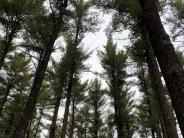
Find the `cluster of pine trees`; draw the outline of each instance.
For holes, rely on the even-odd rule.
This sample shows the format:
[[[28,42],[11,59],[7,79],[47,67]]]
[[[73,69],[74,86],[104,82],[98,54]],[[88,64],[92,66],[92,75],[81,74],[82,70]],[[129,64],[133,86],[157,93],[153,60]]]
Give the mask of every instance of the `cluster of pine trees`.
[[[181,0],[166,0],[162,1],[154,0],[0,0],[0,138],[100,138],[166,138],[179,138],[184,136],[184,59],[182,51],[175,48],[171,41],[178,42],[184,37],[184,6]],[[93,78],[83,78],[85,72],[90,72],[90,67],[86,64],[92,53],[85,48],[83,41],[87,33],[98,31],[99,21],[95,10],[106,13],[114,13],[110,27],[107,31],[107,42],[103,49],[98,51],[97,56],[103,69],[103,72],[93,72]],[[131,44],[119,50],[113,40],[113,33],[122,31],[128,29],[130,33],[129,38]],[[171,14],[164,20],[170,26],[172,33],[169,37],[165,30],[161,18],[168,12]],[[135,94],[131,87],[136,86],[140,94],[138,102],[135,99]],[[52,56],[53,53],[59,53],[61,57],[57,59]]]

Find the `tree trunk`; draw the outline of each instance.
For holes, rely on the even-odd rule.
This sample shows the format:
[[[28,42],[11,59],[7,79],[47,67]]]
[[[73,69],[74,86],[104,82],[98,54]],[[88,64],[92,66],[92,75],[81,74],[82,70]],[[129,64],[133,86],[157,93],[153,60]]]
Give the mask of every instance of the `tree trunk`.
[[[49,60],[54,46],[55,41],[57,37],[61,27],[62,18],[66,7],[67,7],[67,1],[68,0],[65,0],[66,3],[62,4],[63,5],[62,10],[59,17],[57,18],[57,22],[55,22],[55,27],[53,30],[53,34],[49,43],[46,48],[45,52],[40,57],[40,58],[37,69],[35,75],[35,76],[29,97],[27,101],[26,107],[21,117],[20,116],[20,120],[13,134],[12,133],[12,138],[24,138],[25,134],[25,130],[26,131],[30,120],[34,112],[34,111],[36,104],[37,98],[39,94],[40,89],[45,75],[45,71],[46,71]]]
[[[73,94],[72,103],[72,119],[70,131],[69,138],[73,138],[74,131],[75,125],[75,98]]]
[[[27,134],[26,138],[29,138],[30,137],[31,127],[33,119],[31,119],[31,122],[30,120],[28,130],[26,136]]]
[[[142,36],[146,44],[146,57],[147,63],[152,85],[153,92],[158,106],[158,111],[160,111],[160,116],[161,124],[163,119],[164,123],[163,125],[162,123],[163,135],[166,130],[166,136],[163,137],[174,138],[178,138],[177,129],[175,123],[174,115],[170,106],[167,100],[166,95],[163,84],[162,85],[161,77],[158,64],[156,59],[148,36],[147,33],[145,26],[143,24],[142,29]],[[165,127],[165,131],[164,130]]]
[[[112,76],[111,74],[112,79],[111,84],[112,82],[112,87],[113,87],[111,91],[112,97],[113,95],[114,105],[114,109],[115,111],[114,116],[115,120],[115,124],[117,128],[117,134],[118,138],[122,138],[124,137],[123,130],[123,124],[121,114],[121,95],[120,97],[119,92],[122,90],[118,90],[117,86],[116,85],[117,82],[114,70],[113,68],[111,71]],[[114,65],[114,60],[113,62],[113,67]]]
[[[158,101],[155,94],[157,93],[155,91],[154,94],[155,92],[154,96],[155,100],[157,103],[156,104],[159,114],[159,116],[161,127],[163,138],[168,138],[167,133],[165,126],[163,115],[161,111],[160,107],[158,103]],[[154,92],[154,89],[153,90]]]
[[[148,106],[148,111],[150,121],[152,118],[152,112],[150,108],[151,108],[151,102],[149,98],[149,95],[147,86],[145,78],[145,72],[144,74],[145,71],[143,65],[142,67],[142,71],[141,69],[142,75],[142,79],[143,83],[144,91],[146,98],[146,99]],[[151,130],[152,138],[155,138],[155,133],[154,135],[155,131],[153,127],[151,127]]]
[[[115,119],[115,123],[117,127],[117,132],[118,138],[124,138],[124,134],[123,130],[124,128],[123,123],[125,123],[121,120],[123,119],[121,113],[121,105],[122,101],[121,100],[121,96],[119,95],[119,91],[120,91],[122,90],[118,90],[115,85],[116,85],[115,82],[116,84],[116,80],[114,75],[112,75],[113,80],[112,78],[114,92],[112,92],[113,94],[114,104],[115,116],[114,114]],[[112,74],[114,74],[113,72]]]
[[[34,138],[36,138],[38,133],[40,124],[41,124],[41,120],[43,115],[43,106],[40,110],[40,116],[36,127],[36,131],[34,135]]]
[[[165,91],[162,83],[159,69],[157,64],[156,57],[155,59],[154,54],[152,49],[149,45],[147,52],[147,62],[150,75],[153,86],[153,92],[155,92],[156,99],[158,103],[161,113],[161,114],[163,117],[165,128],[167,133],[167,137],[170,138],[178,138],[177,130],[176,127],[174,119],[174,114],[173,114],[170,106],[167,100]]]
[[[117,132],[118,138],[124,138],[123,127],[123,123],[122,119],[123,119],[121,116],[121,109],[120,102],[122,101],[118,100],[120,96],[118,98],[117,95],[115,99],[114,97],[114,102],[115,106],[114,104],[115,114],[115,123],[117,127]]]
[[[6,90],[5,94],[3,98],[0,102],[0,116],[1,116],[3,109],[4,106],[10,93],[10,91],[13,86],[13,84],[11,82],[7,84]]]
[[[155,138],[155,131],[152,127],[151,130],[152,138]]]
[[[43,58],[44,59],[40,58],[38,66],[36,72],[33,84],[31,90],[31,92],[27,101],[26,107],[21,117],[18,125],[15,130],[14,135],[13,133],[12,138],[23,138],[25,134],[26,128],[27,130],[28,122],[29,122],[31,118],[33,113],[34,113],[34,109],[36,105],[37,98],[39,94],[40,89],[44,78],[46,68],[47,68],[48,63],[50,56],[52,52],[52,48],[51,50],[50,48],[53,47],[54,42],[52,42],[52,44],[47,47],[51,47],[49,48],[47,48],[47,49]]]
[[[98,138],[98,126],[99,128],[98,123],[98,111],[97,100],[96,102],[97,98],[97,92],[95,96],[96,96],[96,99],[94,99],[95,101],[95,137],[93,138]]]
[[[79,20],[78,18],[77,23],[76,31],[74,44],[75,48],[72,56],[73,62],[71,66],[70,74],[69,79],[67,91],[67,97],[66,101],[65,110],[63,122],[63,125],[61,134],[61,138],[65,138],[67,125],[68,122],[69,110],[70,105],[71,101],[72,91],[73,83],[75,68],[75,55],[78,42],[79,33],[80,29],[80,18]]]
[[[149,35],[152,47],[155,53],[157,58],[164,78],[169,92],[174,109],[175,110],[179,125],[183,136],[184,136],[184,108],[184,71],[180,62],[177,56],[173,46],[169,38],[169,37],[165,31],[160,18],[156,4],[156,0],[139,0],[143,13],[144,17],[144,21],[146,25]]]
[[[156,129],[156,137],[158,138],[162,138],[161,128],[160,127],[160,123]]]
[[[84,136],[85,134],[84,138],[87,138],[87,125],[85,121],[85,132]]]
[[[71,101],[72,91],[73,83],[73,79],[74,69],[72,69],[70,76],[69,82],[67,90],[67,97],[66,101],[65,110],[63,122],[62,133],[61,134],[61,138],[65,138],[67,126],[68,123],[69,109]]]
[[[57,97],[56,102],[54,110],[54,113],[52,118],[52,122],[50,128],[49,134],[49,138],[55,138],[55,134],[56,126],[57,117],[59,109],[61,98],[61,94],[58,96]]]
[[[0,60],[0,71],[2,67],[4,65],[5,59],[8,53],[10,48],[10,44],[7,44],[3,50],[2,53]]]

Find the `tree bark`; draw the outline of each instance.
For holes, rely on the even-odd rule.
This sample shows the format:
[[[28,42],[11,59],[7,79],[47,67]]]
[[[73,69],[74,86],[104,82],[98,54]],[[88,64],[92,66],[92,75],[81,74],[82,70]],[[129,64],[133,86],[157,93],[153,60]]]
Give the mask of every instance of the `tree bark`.
[[[43,115],[43,106],[40,110],[40,116],[36,127],[36,131],[34,135],[34,138],[36,138],[38,133],[40,124],[41,124],[41,120]]]
[[[65,138],[67,125],[68,123],[69,109],[71,101],[72,91],[73,83],[75,68],[75,55],[78,42],[79,33],[80,29],[80,19],[78,19],[77,22],[77,26],[76,31],[74,44],[75,48],[73,53],[72,58],[73,59],[70,71],[69,82],[68,81],[67,96],[65,108],[65,112],[64,115],[63,124],[61,136],[61,138]]]
[[[151,121],[152,117],[151,104],[151,102],[149,98],[149,95],[147,86],[145,78],[145,72],[144,74],[145,71],[143,65],[141,71],[142,75],[142,79],[143,83],[144,91],[146,98],[146,99],[148,106],[148,110],[149,118]],[[151,127],[151,130],[152,138],[155,138],[155,131],[153,127]]]
[[[52,118],[52,122],[50,128],[49,134],[49,138],[55,138],[55,134],[56,126],[57,117],[59,109],[61,98],[61,94],[58,96],[57,97],[56,102],[54,110],[54,113]]]
[[[48,63],[50,56],[52,52],[52,49],[49,48],[53,47],[54,42],[51,42],[53,43],[49,45],[46,51],[43,59],[40,58],[38,66],[36,71],[34,81],[31,90],[31,92],[27,101],[26,107],[22,115],[18,125],[15,130],[14,135],[13,133],[12,138],[23,138],[25,134],[26,128],[27,130],[28,123],[30,120],[34,111],[34,109],[36,105],[37,98],[39,94],[40,89],[44,78],[46,68],[47,68]]]
[[[37,98],[39,94],[40,89],[43,81],[49,60],[54,46],[54,44],[60,30],[63,16],[65,9],[67,6],[67,0],[64,1],[66,2],[62,4],[62,9],[60,14],[56,21],[53,22],[55,22],[53,30],[53,35],[52,33],[51,39],[49,43],[46,48],[45,52],[40,57],[40,58],[33,83],[29,97],[27,101],[26,107],[22,115],[14,132],[11,137],[14,138],[24,138],[25,134],[25,130],[26,131],[30,120],[34,112],[34,111],[36,104]]]
[[[31,122],[30,120],[28,130],[26,136],[27,134],[26,138],[29,138],[30,137],[31,127],[33,119],[31,119]]]
[[[154,98],[156,102],[156,105],[159,113],[160,125],[161,125],[162,135],[163,135],[163,138],[169,138],[167,137],[167,132],[165,127],[164,119],[160,108],[160,106],[159,107],[158,101],[155,94],[156,94],[156,92],[154,92]],[[152,87],[153,91],[155,90]],[[153,87],[153,86],[152,86]]]
[[[159,68],[157,64],[156,57],[155,59],[154,54],[152,49],[149,45],[148,47],[147,54],[147,62],[150,75],[153,86],[153,92],[155,92],[156,99],[158,103],[159,107],[161,111],[161,115],[163,116],[165,128],[166,128],[167,136],[169,138],[178,138],[178,136],[176,127],[175,123],[174,114],[173,114],[170,106],[167,100],[163,85],[161,79]]]
[[[161,122],[162,124],[162,120],[164,121],[162,125],[163,133],[164,134],[166,130],[166,136],[163,137],[174,138],[178,138],[177,129],[175,123],[174,115],[172,111],[171,107],[168,102],[166,97],[166,93],[164,89],[164,87],[161,80],[161,77],[158,64],[153,51],[149,38],[147,34],[147,31],[145,27],[144,22],[142,27],[141,25],[142,31],[142,36],[146,44],[146,59],[151,80],[153,92],[154,94],[158,109],[159,112],[160,110],[160,114],[159,114]]]
[[[152,138],[155,138],[155,131],[152,127],[151,130]]]
[[[73,82],[74,69],[72,69],[70,76],[69,82],[67,90],[67,97],[66,101],[65,110],[63,122],[62,133],[61,134],[61,138],[65,138],[67,126],[68,123],[69,109],[71,101],[72,92]]]
[[[72,119],[70,131],[69,138],[73,138],[74,131],[75,125],[75,98],[73,94],[72,103]]]
[[[98,96],[97,98],[97,93],[95,93],[96,99],[94,99],[95,103],[94,102],[95,106],[94,105],[95,109],[95,137],[93,138],[98,138],[98,133],[99,129],[98,122],[98,109],[97,100]]]
[[[184,106],[184,71],[174,49],[174,47],[171,42],[169,37],[165,31],[160,18],[156,4],[156,0],[139,0],[142,10],[146,27],[148,31],[152,47],[155,53],[157,58],[164,78],[171,98],[172,104],[174,108],[183,137],[184,135]]]
[[[117,127],[117,132],[118,138],[123,138],[124,137],[123,130],[123,123],[122,119],[123,119],[121,116],[121,105],[120,107],[121,103],[120,105],[121,101],[121,98],[120,100],[121,96],[117,94],[120,92],[116,90],[112,93],[114,93],[113,97],[114,101],[114,106],[115,114],[114,115],[115,119],[115,123]]]
[[[3,98],[0,102],[0,116],[1,116],[3,109],[4,106],[10,93],[10,91],[13,86],[12,82],[8,83],[7,85],[5,94]]]
[[[124,138],[123,127],[124,127],[123,124],[123,120],[122,122],[123,117],[121,115],[121,102],[122,104],[120,93],[121,90],[118,90],[117,85],[116,87],[117,83],[116,85],[117,82],[115,74],[114,69],[112,69],[111,74],[112,80],[111,82],[113,86],[112,86],[113,88],[111,93],[112,93],[114,101],[114,105],[115,115],[114,113],[116,128],[117,126],[117,132],[118,138]],[[113,62],[113,67],[114,65],[114,60]]]

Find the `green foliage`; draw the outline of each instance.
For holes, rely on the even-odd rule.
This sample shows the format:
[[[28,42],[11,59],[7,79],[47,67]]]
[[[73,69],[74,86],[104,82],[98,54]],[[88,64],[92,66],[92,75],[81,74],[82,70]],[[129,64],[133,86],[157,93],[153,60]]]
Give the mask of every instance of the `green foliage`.
[[[89,110],[89,107],[87,105],[83,105],[85,106],[81,108],[80,109],[76,116],[76,120],[78,123],[76,124],[77,132],[77,137],[80,138],[85,138],[89,136],[89,123],[91,119],[91,114]]]
[[[3,113],[0,119],[0,137],[7,138],[12,134],[16,126],[25,107],[28,96],[33,75],[33,65],[27,58],[27,54],[31,59],[38,53],[40,57],[31,60],[32,62],[36,60],[44,62],[44,57],[48,49],[46,49],[52,47],[56,39],[60,39],[61,35],[64,39],[66,46],[62,46],[61,57],[58,62],[53,59],[47,70],[37,101],[36,108],[30,123],[25,136],[39,138],[43,134],[44,130],[49,130],[49,120],[52,118],[51,113],[56,104],[56,100],[62,101],[69,92],[68,88],[71,87],[71,107],[69,115],[69,121],[68,134],[70,134],[70,129],[74,129],[74,137],[83,138],[113,138],[117,133],[121,133],[120,138],[132,138],[136,131],[142,137],[151,136],[152,129],[158,138],[160,131],[160,125],[157,107],[151,87],[151,83],[147,73],[143,74],[140,72],[145,63],[145,42],[140,38],[142,14],[138,0],[92,0],[88,1],[84,0],[69,1],[67,9],[62,0],[0,0],[0,34],[0,59],[8,46],[8,51],[6,57],[6,61],[0,73],[0,103],[8,91],[8,97],[3,108]],[[90,70],[85,63],[88,59],[91,53],[84,49],[82,42],[87,32],[95,32],[98,28],[98,17],[97,13],[92,6],[100,7],[108,11],[113,11],[112,27],[113,31],[128,29],[131,31],[132,41],[131,47],[128,47],[127,52],[122,50],[118,50],[116,44],[113,44],[112,37],[110,36],[104,50],[98,52],[102,67],[103,67],[103,72],[100,79],[95,79],[91,82],[85,81],[83,82],[81,78],[83,73]],[[129,58],[136,62],[138,69],[139,89],[142,93],[142,97],[137,108],[135,108],[134,99],[134,95],[130,92],[129,77],[130,76],[127,72],[127,61]],[[172,3],[175,8],[177,17],[180,21],[183,21],[183,6],[179,0]],[[60,137],[61,133],[60,111],[56,122],[56,137]],[[183,24],[177,22],[175,26],[174,30],[179,28],[180,32],[174,32],[176,38],[182,34]],[[17,37],[21,39],[20,50],[25,52],[20,54],[15,47],[18,41],[13,41]],[[107,84],[106,90],[102,89],[103,83],[101,83],[101,79],[105,80]],[[178,52],[180,59],[183,64],[183,54]],[[56,49],[49,49],[51,53]],[[105,112],[107,107],[110,113]],[[44,134],[46,138],[48,134]],[[57,46],[57,41],[54,46]],[[32,54],[26,53],[28,51]]]
[[[133,61],[135,62],[137,66],[139,66],[146,63],[146,46],[145,41],[144,41],[141,39],[137,39],[131,46],[127,48],[127,52],[132,61]]]
[[[23,91],[26,87],[27,86],[29,86],[29,81],[31,76],[29,70],[30,69],[29,66],[30,60],[29,60],[21,53],[15,53],[14,56],[11,56],[8,61],[4,68],[5,69],[4,76],[3,74],[0,76],[1,86],[2,91],[1,90],[1,95],[5,95],[6,94],[2,92],[5,91],[4,92],[6,91],[6,87],[8,84],[12,84],[12,85],[11,89],[15,88],[19,90],[19,91]]]
[[[99,54],[99,58],[100,56],[102,66],[104,69],[104,78],[107,78],[107,83],[112,90],[110,94],[111,95],[113,96],[114,94],[113,95],[114,90],[116,91],[117,89],[121,91],[125,83],[125,79],[126,79],[128,75],[126,73],[126,69],[127,63],[126,65],[127,55],[123,52],[125,51],[117,51],[117,49],[116,45],[114,45],[111,39],[109,39],[107,45],[105,47],[105,52],[100,51]]]
[[[0,135],[2,135],[4,137],[9,136],[9,134],[11,134],[14,129],[15,125],[16,127],[17,120],[19,120],[19,118],[24,108],[26,101],[28,93],[28,91],[30,87],[30,80],[32,75],[30,74],[30,70],[29,66],[30,60],[28,60],[24,54],[20,53],[14,53],[14,56],[11,56],[5,67],[4,67],[6,70],[4,75],[1,75],[0,81],[1,93],[1,97],[4,97],[4,95],[8,94],[8,97],[5,103],[5,105],[3,111],[3,115],[1,116],[0,123],[1,130],[2,130]],[[8,88],[7,86],[12,86]]]
[[[71,11],[71,16],[70,21],[66,24],[69,26],[70,26],[66,33],[66,35],[68,35],[72,36],[73,40],[75,38],[76,34],[78,34],[77,38],[79,43],[84,37],[84,34],[87,32],[93,32],[97,30],[98,28],[98,22],[97,17],[98,17],[96,12],[92,11],[90,11],[90,5],[91,7],[90,1],[79,0],[79,1],[74,2],[72,3],[73,9]]]
[[[132,95],[128,92],[128,88],[126,82],[128,75],[126,72],[126,68],[127,64],[126,65],[127,55],[123,52],[125,51],[117,51],[116,47],[113,43],[111,39],[110,38],[105,48],[105,52],[100,52],[99,55],[100,56],[102,65],[104,69],[104,74],[106,80],[109,87],[109,94],[112,98],[113,100],[113,104],[115,111],[114,118],[115,116],[115,123],[117,127],[119,135],[119,136],[130,137],[132,136],[135,130],[134,125],[134,117],[132,113],[132,110],[134,106],[133,100],[131,99]]]
[[[0,24],[4,27],[3,30],[5,31],[6,35],[7,38],[9,36],[7,35],[12,35],[12,33],[15,33],[21,29],[21,27],[26,20],[28,20],[33,13],[38,11],[39,7],[42,3],[44,1],[36,0],[18,0],[20,1],[14,0],[1,0],[0,3]]]
[[[151,85],[151,81],[149,77],[148,76],[143,74],[145,72],[142,70],[141,69],[138,75],[139,81],[139,89],[143,94],[142,99],[141,97],[140,103],[138,107],[138,117],[137,119],[138,123],[138,127],[139,127],[138,131],[141,137],[150,136],[152,135],[152,130],[159,138],[159,134],[157,133],[161,133],[160,123],[159,116],[159,112],[157,106],[158,106],[156,100],[155,102],[155,97],[153,93]]]
[[[90,133],[91,137],[96,138],[100,137],[102,131],[101,131],[103,123],[102,120],[102,109],[105,103],[104,94],[104,90],[101,89],[101,83],[98,79],[94,79],[90,84],[89,89],[88,102],[90,109],[91,107],[92,113],[91,120],[92,126],[90,128]]]
[[[183,52],[182,52],[178,50],[176,51],[179,58],[179,62],[180,61],[183,66],[184,64],[184,57]]]
[[[176,0],[171,2],[171,6],[174,6],[176,8],[178,17],[182,19],[184,18],[184,7],[182,6],[184,6],[182,2],[182,0]]]

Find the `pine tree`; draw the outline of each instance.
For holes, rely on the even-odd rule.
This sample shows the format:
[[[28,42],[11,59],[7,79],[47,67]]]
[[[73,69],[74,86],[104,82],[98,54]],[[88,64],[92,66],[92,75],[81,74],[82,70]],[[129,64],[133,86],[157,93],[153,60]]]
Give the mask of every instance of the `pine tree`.
[[[77,46],[77,48],[75,43],[73,43],[73,40],[69,38],[67,41],[67,50],[65,51],[69,52],[67,54],[68,57],[66,58],[68,65],[69,69],[68,67],[67,73],[69,74],[67,80],[66,88],[66,100],[65,111],[64,115],[62,131],[62,136],[60,137],[65,137],[66,133],[67,123],[68,122],[69,110],[70,105],[72,96],[72,92],[74,84],[75,79],[77,79],[81,72],[85,70],[86,70],[86,68],[84,64],[84,62],[89,56],[89,54],[84,51],[83,51],[82,47]],[[75,59],[74,57],[75,54]]]
[[[70,119],[69,122],[70,120],[69,134],[69,138],[73,138],[74,136],[76,125],[76,112],[78,109],[78,107],[77,106],[84,103],[86,99],[85,93],[86,93],[87,86],[87,82],[82,83],[82,82],[79,81],[81,80],[75,79],[73,88],[72,93],[71,103],[72,103],[71,111],[70,115]]]
[[[16,86],[19,87],[20,90],[21,88],[22,87],[18,85],[21,84],[23,88],[27,85],[28,85],[30,77],[31,77],[29,71],[29,66],[30,60],[27,59],[23,54],[24,53],[14,53],[14,56],[10,56],[9,60],[5,66],[6,67],[4,67],[6,71],[4,72],[5,74],[1,76],[1,95],[2,99],[0,99],[0,114],[1,116],[2,112],[4,106],[8,100],[8,96],[10,95],[12,89],[16,87]]]
[[[35,23],[37,27],[38,24],[40,20],[42,22],[40,23],[45,23],[49,26],[46,26],[52,28],[49,35],[47,34],[48,37],[45,37],[44,34],[41,29],[45,29],[46,25],[44,26],[45,25],[41,26],[44,28],[39,28],[40,33],[39,31],[38,33],[40,37],[39,37],[42,43],[41,44],[45,46],[45,48],[40,56],[40,57],[36,71],[35,76],[31,90],[25,109],[13,134],[12,133],[12,138],[23,138],[28,127],[29,122],[34,112],[34,110],[39,93],[45,74],[50,57],[53,50],[54,45],[55,41],[57,38],[61,28],[62,23],[63,19],[62,21],[65,11],[66,6],[67,8],[68,2],[69,1],[66,0],[62,1],[49,1],[51,2],[50,4],[52,12],[49,16],[50,22],[46,23],[44,19],[48,16],[46,15],[41,15],[41,16]],[[31,37],[35,38],[34,36]]]
[[[101,129],[103,124],[102,120],[101,116],[102,118],[102,110],[101,112],[103,105],[104,107],[104,101],[105,103],[104,99],[103,94],[104,96],[104,89],[103,91],[101,87],[101,83],[98,79],[94,79],[90,84],[89,89],[88,103],[91,108],[92,112],[92,125],[90,129],[91,130],[90,134],[92,138],[99,138],[101,133]]]
[[[115,120],[115,123],[117,127],[117,131],[118,135],[119,138],[124,137],[132,137],[134,131],[132,131],[134,128],[131,123],[130,124],[132,118],[133,120],[133,114],[132,116],[131,111],[133,107],[133,102],[130,97],[131,97],[129,93],[128,92],[128,88],[126,83],[125,80],[128,76],[126,72],[126,68],[127,64],[126,65],[127,55],[122,51],[117,51],[116,45],[113,44],[111,39],[109,39],[107,44],[105,48],[105,52],[100,52],[100,56],[102,65],[104,69],[104,75],[107,81],[108,87],[109,85],[109,93],[113,100],[113,104],[115,112],[114,116]]]
[[[150,135],[153,137],[151,138],[160,137],[161,137],[161,132],[159,120],[158,108],[156,107],[156,103],[153,92],[151,88],[151,84],[149,78],[146,76],[144,67],[140,67],[140,70],[138,74],[139,80],[140,81],[139,84],[140,87],[139,88],[142,93],[143,91],[143,97],[141,101],[141,103],[138,107],[139,111],[138,116],[138,123],[140,134],[142,137],[146,137]]]
[[[84,105],[78,112],[76,116],[76,120],[78,123],[76,125],[77,133],[77,137],[80,138],[88,138],[89,136],[89,130],[90,124],[91,114],[89,110],[89,107],[86,105]]]
[[[4,136],[8,136],[13,132],[11,131],[15,128],[16,122],[20,116],[21,113],[24,107],[25,101],[27,98],[28,90],[30,87],[29,83],[32,76],[30,70],[29,63],[30,65],[30,60],[22,53],[15,53],[9,57],[9,61],[7,61],[8,64],[3,67],[7,70],[3,72],[6,73],[1,76],[1,88],[2,92],[1,107],[1,111],[3,111],[1,115],[0,126],[2,131],[0,135]]]
[[[69,76],[68,80],[67,93],[67,98],[66,103],[64,116],[63,123],[61,138],[65,138],[67,125],[68,117],[69,113],[69,109],[71,101],[72,91],[74,76],[78,76],[79,75],[78,72],[83,71],[80,69],[82,65],[83,67],[83,61],[85,61],[89,55],[82,52],[79,47],[83,38],[85,33],[89,31],[92,31],[94,28],[96,21],[92,21],[90,16],[88,16],[88,12],[90,4],[89,2],[85,2],[82,0],[80,0],[73,3],[74,9],[72,12],[73,12],[73,18],[71,22],[72,22],[72,28],[69,29],[67,37],[67,46],[71,53],[69,58],[70,62]]]
[[[53,62],[54,70],[53,72],[55,73],[54,75],[50,74],[50,81],[51,87],[54,91],[54,101],[55,101],[54,105],[54,109],[51,121],[51,123],[49,131],[49,138],[54,138],[55,136],[55,132],[57,127],[56,126],[57,118],[60,105],[61,99],[63,98],[64,90],[65,85],[66,87],[66,82],[68,77],[69,65],[70,65],[68,61],[68,57],[70,54],[71,53],[67,51],[69,50],[65,50],[65,53],[64,53],[62,58],[59,63]]]

